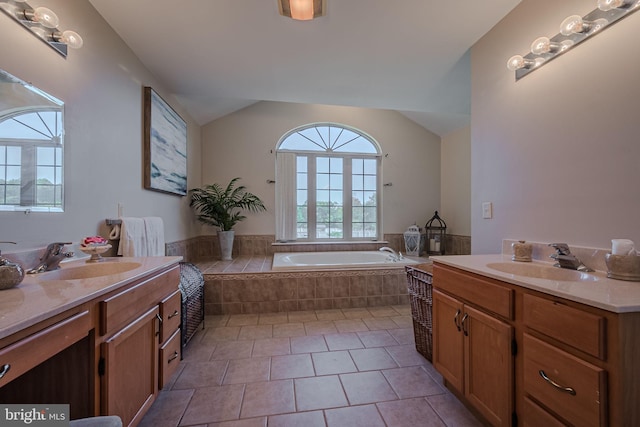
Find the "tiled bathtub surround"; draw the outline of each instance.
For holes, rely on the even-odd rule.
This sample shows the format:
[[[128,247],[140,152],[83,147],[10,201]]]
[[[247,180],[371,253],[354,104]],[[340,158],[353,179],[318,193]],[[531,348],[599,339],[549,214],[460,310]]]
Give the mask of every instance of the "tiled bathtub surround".
[[[299,311],[304,310],[361,308],[408,303],[406,276],[404,267],[389,269],[329,271],[317,272],[271,272],[271,257],[241,257],[228,264],[218,262],[198,264],[205,277],[205,312],[210,315],[221,314],[241,314]]]

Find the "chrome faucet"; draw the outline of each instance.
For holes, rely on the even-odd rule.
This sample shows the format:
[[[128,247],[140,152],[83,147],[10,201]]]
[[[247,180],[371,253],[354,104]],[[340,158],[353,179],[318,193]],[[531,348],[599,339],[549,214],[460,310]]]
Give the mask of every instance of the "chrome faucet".
[[[40,263],[34,268],[27,271],[27,274],[35,274],[44,272],[54,270],[59,268],[59,263],[65,258],[69,258],[74,256],[74,252],[65,252],[65,245],[71,244],[71,242],[56,242],[48,245],[43,255],[40,259]]]
[[[384,246],[384,247],[379,248],[379,251],[384,252],[388,252],[392,255],[390,255],[390,259],[394,262],[404,259],[404,258],[401,253],[402,252],[398,253],[396,251],[389,247]]]
[[[583,264],[575,255],[571,254],[569,247],[566,243],[552,243],[548,245],[556,249],[556,252],[549,257],[557,261],[554,265],[555,267],[571,269],[580,271],[585,272],[591,272],[595,270],[593,270]]]

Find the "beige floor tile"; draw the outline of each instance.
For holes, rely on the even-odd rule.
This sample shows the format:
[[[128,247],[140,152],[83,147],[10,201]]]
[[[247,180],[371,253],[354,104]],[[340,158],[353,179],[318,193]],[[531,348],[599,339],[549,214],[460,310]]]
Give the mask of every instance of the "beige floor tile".
[[[242,326],[239,333],[238,340],[247,340],[263,338],[269,338],[273,337],[273,325],[249,325],[247,326]]]
[[[239,359],[251,357],[253,346],[253,340],[244,340],[242,341],[235,341],[219,342],[209,360],[220,360]]]
[[[177,426],[182,416],[194,393],[194,390],[177,390],[173,391],[161,391],[154,403],[139,425],[141,427],[156,427],[161,425],[172,426]]]
[[[414,366],[387,370],[383,370],[382,373],[397,394],[401,399],[427,396],[446,393],[446,391],[427,374],[427,372],[420,367]]]
[[[335,320],[334,323],[338,331],[342,333],[351,332],[368,331],[369,329],[365,323],[360,319],[348,319],[344,320]]]
[[[254,325],[258,325],[259,315],[257,314],[234,314],[229,317],[227,324],[227,326],[237,326]]]
[[[399,366],[421,366],[430,362],[422,356],[416,349],[415,344],[408,344],[406,345],[400,345],[390,346],[384,347],[387,351],[394,359]]]
[[[313,336],[291,337],[291,348],[293,354],[302,353],[308,353],[325,351],[329,350],[322,335],[316,335],[318,336]]]
[[[408,316],[400,316],[390,317],[391,320],[396,324],[398,328],[412,328],[413,326],[413,319],[410,315]]]
[[[382,306],[380,307],[368,307],[369,312],[371,313],[373,317],[384,317],[397,316],[400,314],[390,306]]]
[[[304,336],[306,335],[304,327],[304,324],[300,322],[301,323],[273,324],[273,337],[287,337]]]
[[[328,427],[385,427],[385,424],[379,413],[374,405],[363,405],[343,408],[333,409],[325,411],[326,418]]]
[[[221,385],[227,366],[228,360],[222,361],[200,362],[192,362],[186,363],[180,375],[177,379],[172,388],[175,390],[180,389],[189,389]]]
[[[275,356],[271,358],[271,380],[296,378],[307,377],[313,377],[315,373],[312,361],[310,354],[292,354],[294,355]]]
[[[200,341],[195,341],[191,340],[187,346],[182,349],[182,353],[183,361],[187,362],[196,361],[205,361],[209,360],[212,354],[216,348],[218,343],[214,342],[210,342],[204,343]]]
[[[316,310],[316,314],[317,320],[334,320],[345,319],[345,316],[341,309],[328,309],[326,310]]]
[[[399,344],[410,344],[415,343],[415,340],[413,328],[400,328],[396,329],[392,329],[388,330],[388,331],[396,340]]]
[[[396,400],[398,397],[383,375],[378,371],[363,372],[348,374],[342,374],[339,376],[349,401],[350,405],[355,405],[380,402],[381,401]]]
[[[267,427],[267,417],[259,417],[255,418],[242,419],[235,421],[227,421],[225,422],[208,424],[208,426],[200,426],[203,427]],[[201,427],[199,426],[191,426],[194,427]],[[160,427],[159,425],[154,427]]]
[[[244,418],[266,415],[272,415],[296,412],[293,381],[292,379],[252,383],[246,385],[240,416]]]
[[[387,330],[376,330],[372,331],[358,332],[357,334],[362,343],[368,348],[375,347],[380,347],[396,345],[399,344]]]
[[[230,360],[225,376],[223,380],[223,384],[237,384],[261,381],[266,381],[269,379],[270,359],[266,356],[261,358],[241,359]]]
[[[382,402],[376,404],[385,422],[388,427],[447,427],[444,423],[429,405],[421,398],[410,399],[394,401]]]
[[[234,341],[238,339],[238,335],[240,331],[240,326],[225,326],[221,327],[206,328],[205,333],[200,342],[203,344],[208,343],[215,343],[221,341]]]
[[[324,337],[327,344],[329,350],[341,350],[362,348],[364,347],[363,343],[359,339],[357,334],[353,332],[348,333],[330,334],[326,334]]]
[[[288,312],[288,318],[290,323],[299,322],[304,322],[317,320],[317,317],[315,311],[296,311],[294,312]]]
[[[384,330],[393,329],[397,328],[397,324],[387,317],[378,318],[374,317],[369,319],[363,319],[364,324],[365,323],[369,330]]]
[[[254,342],[252,357],[270,356],[290,354],[291,353],[290,346],[290,338],[286,337],[282,337],[280,338],[274,338],[256,339]]]
[[[200,388],[196,389],[192,397],[180,422],[180,425],[192,425],[231,420],[237,420],[239,417],[244,389],[243,384],[224,386]]]
[[[344,393],[338,376],[324,376],[321,377],[294,379],[296,403],[298,411],[302,411],[340,407],[349,405]],[[347,426],[347,423],[342,426]]]
[[[357,369],[348,351],[333,351],[329,352],[312,353],[312,358],[316,373],[316,375],[327,375],[352,372],[357,372]]]
[[[206,315],[204,321],[205,328],[224,326],[226,326],[230,316],[228,315]]]
[[[345,318],[350,319],[358,319],[371,318],[372,316],[370,312],[365,308],[351,308],[349,309],[342,309]]]
[[[479,427],[483,425],[467,410],[465,406],[450,393],[446,393],[427,397],[426,398],[427,401],[447,426],[466,427]]]
[[[281,313],[266,313],[260,314],[258,324],[269,324],[273,325],[278,324],[286,324],[288,321],[288,314],[285,312]]]
[[[350,353],[359,371],[363,371],[385,369],[396,368],[398,365],[384,348],[370,348],[366,349],[361,349],[349,350]]]
[[[401,315],[411,315],[411,308],[409,304],[405,304],[407,305],[398,305],[390,306]]]
[[[324,334],[337,333],[338,331],[333,321],[310,321],[308,322],[304,322],[305,330],[307,335],[320,335]]]
[[[268,419],[268,426],[271,427],[326,427],[326,424],[324,420],[324,415],[322,411],[312,411],[308,412],[302,412],[289,414],[269,416]]]

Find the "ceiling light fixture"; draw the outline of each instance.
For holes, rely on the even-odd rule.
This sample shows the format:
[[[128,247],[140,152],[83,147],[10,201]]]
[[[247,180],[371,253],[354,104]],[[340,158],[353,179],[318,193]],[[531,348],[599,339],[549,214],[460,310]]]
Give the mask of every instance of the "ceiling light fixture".
[[[326,0],[278,0],[279,13],[284,16],[297,20],[310,20],[325,15],[326,11]]]
[[[558,56],[566,52],[576,45],[598,33],[603,29],[610,26],[621,19],[640,9],[640,0],[598,0],[596,8],[585,16],[572,15],[563,20],[560,26],[560,32],[551,38],[545,37],[537,37],[530,46],[530,53],[524,56],[514,55],[507,62],[507,68],[515,73],[516,81]]]
[[[58,16],[48,8],[42,7],[33,8],[24,0],[0,0],[0,10],[18,22],[39,38],[41,39],[63,56],[67,57],[67,47],[76,48],[82,47],[83,41],[79,34],[70,30],[63,31],[58,29],[59,21]]]

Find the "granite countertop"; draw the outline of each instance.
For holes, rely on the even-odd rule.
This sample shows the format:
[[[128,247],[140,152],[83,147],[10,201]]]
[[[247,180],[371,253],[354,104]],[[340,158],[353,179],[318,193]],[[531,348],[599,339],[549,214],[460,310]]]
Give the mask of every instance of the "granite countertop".
[[[537,261],[530,263],[524,263],[512,261],[510,256],[499,254],[494,255],[461,255],[432,257],[433,263],[446,265],[506,282],[529,289],[617,313],[640,312],[640,282],[616,280],[607,278],[606,272],[598,271],[589,274],[594,276],[598,279],[594,281],[571,281],[542,279],[505,273],[486,266],[491,263],[538,264],[551,267],[552,263]]]
[[[89,264],[82,260],[64,263],[59,270],[32,275],[26,275],[23,281],[16,287],[0,291],[0,339],[33,325],[41,321],[108,293],[142,277],[163,269],[182,260],[180,256],[170,257],[122,257],[106,258],[103,263]],[[71,279],[61,280],[60,275],[66,273],[69,269],[91,265],[107,268],[114,263],[135,263],[130,265],[135,267],[130,270],[115,274],[89,278]]]

